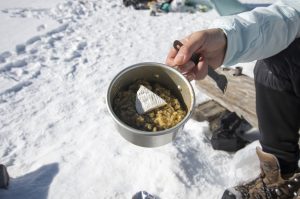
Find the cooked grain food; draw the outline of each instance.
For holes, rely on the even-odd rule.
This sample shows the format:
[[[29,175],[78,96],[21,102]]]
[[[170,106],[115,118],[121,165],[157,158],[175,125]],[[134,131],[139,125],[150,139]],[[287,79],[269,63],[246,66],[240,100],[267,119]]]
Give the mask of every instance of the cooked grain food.
[[[149,131],[158,131],[167,129],[172,127],[179,123],[185,116],[187,112],[184,107],[180,103],[178,99],[173,95],[172,95],[171,91],[163,87],[157,83],[152,83],[142,80],[137,80],[126,89],[119,92],[114,99],[113,103],[113,107],[114,111],[121,120],[132,127],[142,130]],[[141,84],[162,98],[167,102],[167,105],[153,110],[144,114],[140,115],[136,112],[135,106],[136,94]]]

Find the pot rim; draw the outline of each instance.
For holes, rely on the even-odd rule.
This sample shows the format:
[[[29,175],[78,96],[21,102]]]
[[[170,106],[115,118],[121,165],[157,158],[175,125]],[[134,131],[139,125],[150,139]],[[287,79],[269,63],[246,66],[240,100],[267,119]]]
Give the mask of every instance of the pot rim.
[[[108,88],[107,92],[106,101],[107,107],[111,115],[115,121],[116,122],[124,128],[125,128],[133,133],[138,134],[150,136],[157,136],[167,134],[172,132],[179,128],[182,124],[183,126],[191,116],[194,110],[195,102],[195,93],[193,88],[191,84],[180,72],[173,68],[164,64],[155,62],[142,62],[130,66],[125,68],[118,73],[112,80]],[[191,107],[186,116],[179,123],[172,127],[171,128],[160,131],[153,132],[151,131],[145,131],[133,128],[121,120],[119,118],[114,112],[112,107],[110,95],[110,92],[115,82],[120,76],[126,72],[138,67],[143,66],[149,66],[156,66],[168,69],[175,73],[183,79],[187,84],[190,91],[192,100],[191,101]]]

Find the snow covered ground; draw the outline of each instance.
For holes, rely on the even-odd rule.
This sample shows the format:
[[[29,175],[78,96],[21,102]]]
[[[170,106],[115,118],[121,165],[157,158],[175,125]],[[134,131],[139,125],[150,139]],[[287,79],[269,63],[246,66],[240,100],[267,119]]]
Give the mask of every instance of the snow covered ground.
[[[89,198],[130,198],[138,190],[146,190],[164,199],[220,198],[225,188],[247,179],[255,177],[258,173],[258,163],[255,153],[255,147],[260,144],[255,142],[234,154],[213,150],[208,138],[209,132],[207,123],[189,120],[184,129],[174,142],[158,148],[143,148],[130,144],[119,135],[106,108],[106,91],[111,80],[120,70],[135,63],[148,61],[163,62],[173,40],[181,38],[194,31],[206,28],[218,14],[213,10],[207,13],[172,13],[151,18],[148,11],[138,11],[123,7],[121,1],[82,1],[60,0],[51,1],[33,0],[13,0],[0,3],[0,126],[0,163],[6,165],[12,178],[9,190],[0,190],[1,199]],[[253,63],[248,63],[247,74],[252,74]],[[207,97],[197,91],[198,101]]]

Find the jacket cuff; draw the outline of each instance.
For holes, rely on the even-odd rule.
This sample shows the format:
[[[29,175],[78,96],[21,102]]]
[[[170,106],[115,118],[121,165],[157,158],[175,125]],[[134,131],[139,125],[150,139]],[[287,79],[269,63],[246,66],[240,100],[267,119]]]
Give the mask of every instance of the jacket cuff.
[[[210,28],[217,28],[222,29],[227,38],[227,46],[225,55],[223,63],[223,66],[228,67],[233,65],[236,64],[235,55],[237,52],[237,47],[235,43],[238,38],[236,38],[236,32],[234,26],[234,19],[230,17],[223,17],[222,19],[218,19],[214,21],[213,22],[209,27]]]

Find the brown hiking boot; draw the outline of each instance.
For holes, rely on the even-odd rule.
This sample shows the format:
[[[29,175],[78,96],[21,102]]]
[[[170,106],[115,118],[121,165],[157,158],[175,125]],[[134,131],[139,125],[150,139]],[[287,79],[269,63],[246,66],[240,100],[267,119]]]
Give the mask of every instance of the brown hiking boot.
[[[257,147],[256,151],[260,161],[261,172],[260,176],[251,182],[234,187],[227,189],[224,193],[221,199],[300,199],[300,190],[299,192],[300,184],[300,172],[297,172],[289,177],[285,178],[282,177],[281,174],[278,161],[274,155],[267,153],[263,152],[260,148]]]

